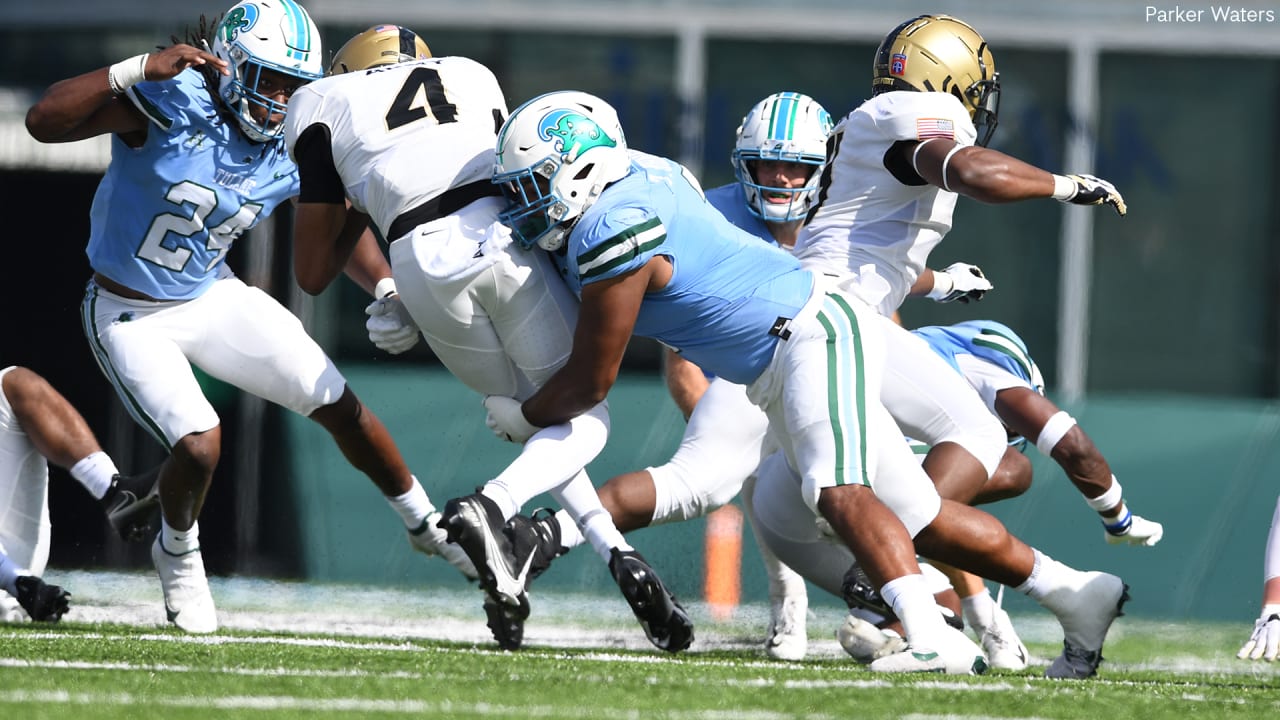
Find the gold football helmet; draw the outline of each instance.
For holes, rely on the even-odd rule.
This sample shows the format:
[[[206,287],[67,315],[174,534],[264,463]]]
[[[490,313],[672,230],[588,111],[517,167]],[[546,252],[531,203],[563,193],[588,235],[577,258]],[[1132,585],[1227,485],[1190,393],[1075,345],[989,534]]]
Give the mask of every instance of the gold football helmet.
[[[336,53],[327,74],[334,75],[419,59],[432,57],[429,47],[415,32],[403,27],[389,24],[371,27],[348,40]]]
[[[953,17],[942,15],[921,15],[904,22],[887,35],[876,52],[873,68],[873,94],[896,90],[949,93],[958,98],[968,111],[978,131],[976,144],[986,146],[996,128],[1000,87],[993,57],[984,39],[973,27]]]

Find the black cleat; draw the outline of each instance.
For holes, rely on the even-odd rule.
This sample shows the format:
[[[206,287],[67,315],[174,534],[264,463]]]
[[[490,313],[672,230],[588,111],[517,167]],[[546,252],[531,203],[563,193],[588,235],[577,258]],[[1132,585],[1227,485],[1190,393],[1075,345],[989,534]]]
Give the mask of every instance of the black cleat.
[[[21,576],[16,579],[17,599],[19,603],[26,611],[33,621],[58,622],[64,613],[68,612],[70,593],[59,586],[47,584],[41,578],[33,576]]]
[[[638,552],[632,550],[622,551],[613,547],[609,564],[610,571],[649,639],[657,648],[671,652],[678,652],[688,648],[694,639],[693,624],[684,609],[666,588],[656,573]]]
[[[140,542],[152,539],[157,531],[160,510],[158,492],[158,476],[161,465],[138,476],[115,475],[105,495],[100,501],[109,522],[123,540],[130,542]]]
[[[842,597],[848,608],[858,608],[876,613],[884,617],[884,621],[892,622],[898,619],[895,612],[883,598],[873,583],[859,565],[855,563],[848,570],[844,576],[842,584]]]
[[[857,608],[877,614],[884,618],[875,624],[880,627],[900,620],[892,608],[883,598],[873,583],[857,563],[853,563],[845,575],[842,584],[842,598],[850,609]],[[939,605],[938,608],[945,622],[954,629],[963,631],[964,627],[963,620],[948,608]]]
[[[522,647],[524,623],[530,612],[530,606],[526,596],[521,598],[522,602],[519,606],[512,606],[495,601],[492,597],[486,594],[483,605],[486,614],[487,624],[501,649],[511,651],[518,650]]]
[[[504,531],[512,545],[514,556],[518,558],[528,556],[532,557],[528,578],[530,581],[538,577],[549,568],[553,560],[567,553],[569,549],[561,546],[560,527],[554,516],[553,511],[548,508],[540,508],[528,516],[516,515],[507,522]]]
[[[511,650],[518,649],[523,635],[523,624],[529,613],[527,587],[536,548],[531,545],[523,549],[523,554],[517,557],[500,511],[493,501],[479,493],[450,500],[445,506],[438,527],[446,532],[449,542],[458,544],[471,560],[477,570],[480,585],[485,594],[485,608],[489,626],[500,646]]]

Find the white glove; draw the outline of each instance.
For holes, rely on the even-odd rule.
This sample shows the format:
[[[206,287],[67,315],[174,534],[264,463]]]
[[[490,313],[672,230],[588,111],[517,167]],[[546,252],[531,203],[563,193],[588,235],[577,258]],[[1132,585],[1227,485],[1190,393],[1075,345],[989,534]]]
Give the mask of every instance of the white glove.
[[[941,303],[946,303],[958,300],[962,303],[981,300],[987,291],[994,287],[978,266],[957,261],[941,271],[933,270],[934,288],[927,294],[929,298]]]
[[[523,445],[533,434],[543,429],[528,422],[523,413],[520,401],[508,396],[485,396],[484,402],[487,412],[486,424],[499,439]]]
[[[385,297],[379,298],[366,307],[365,311],[369,318],[365,324],[371,342],[380,349],[392,354],[400,354],[412,348],[420,339],[419,329],[400,300],[399,295],[394,293]]]
[[[1280,654],[1280,605],[1269,604],[1264,606],[1259,618],[1255,622],[1255,626],[1249,639],[1242,647],[1237,654],[1237,658],[1254,660],[1263,659],[1273,663]]]
[[[1121,217],[1127,214],[1127,206],[1123,198],[1112,183],[1092,175],[1084,174],[1063,175],[1054,175],[1055,187],[1053,198],[1062,202],[1080,205],[1111,205]]]
[[[1106,542],[1113,545],[1121,545],[1125,544],[1149,547],[1158,543],[1163,536],[1163,529],[1160,523],[1148,520],[1136,515],[1131,515],[1131,521],[1128,527],[1115,532],[1108,528],[1104,531]]]

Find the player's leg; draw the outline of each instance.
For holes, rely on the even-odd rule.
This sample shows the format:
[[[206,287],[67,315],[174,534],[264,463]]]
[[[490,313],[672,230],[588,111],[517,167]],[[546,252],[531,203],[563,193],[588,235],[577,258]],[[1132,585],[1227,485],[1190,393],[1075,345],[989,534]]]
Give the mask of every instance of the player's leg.
[[[158,508],[156,497],[158,469],[135,476],[121,475],[112,460],[102,449],[87,423],[77,410],[41,376],[25,368],[12,368],[0,373],[3,378],[3,393],[15,418],[39,453],[50,462],[65,469],[96,499],[102,504],[111,523],[126,540],[142,540]]]
[[[995,472],[1007,447],[1005,430],[969,384],[922,340],[884,317],[876,319],[885,338],[887,359],[880,398],[906,435],[932,446],[925,460],[925,468],[942,497],[968,503],[979,492]]]
[[[944,500],[942,508],[933,522],[916,536],[916,546],[921,554],[1004,584],[1028,595],[1055,614],[1065,631],[1064,650],[1045,673],[1050,677],[1079,679],[1094,675],[1101,660],[1101,651],[1107,632],[1128,598],[1127,587],[1120,578],[1107,573],[1078,571],[1050,558],[1017,539],[994,516],[962,504]]]
[[[91,285],[82,306],[82,322],[96,360],[132,417],[171,453],[159,471],[159,500],[162,518],[161,531],[152,545],[152,558],[161,580],[169,620],[188,632],[202,633],[216,630],[217,620],[202,561],[197,520],[220,455],[220,426],[217,414],[204,396],[187,358],[190,349],[202,345],[210,311],[198,301],[159,303],[124,299]]]
[[[764,539],[755,508],[755,493],[757,478],[754,473],[742,486],[741,493],[742,503],[766,573],[770,603],[770,623],[766,633],[765,646],[766,654],[773,659],[794,661],[803,659],[807,653],[808,642],[807,631],[808,598],[804,578],[796,571],[781,561]]]
[[[753,400],[763,405],[787,455],[788,463],[800,474],[805,501],[826,519],[837,536],[850,548],[904,624],[913,647],[915,664],[882,660],[873,669],[896,672],[913,671],[980,671],[986,668],[975,645],[942,621],[917,562],[908,527],[923,520],[900,519],[872,490],[873,478],[916,478],[918,487],[933,489],[895,423],[880,402],[880,385],[885,357],[882,337],[870,309],[845,295],[817,295],[790,325],[791,336],[777,350],[773,365],[749,389]],[[921,519],[930,517],[927,493],[919,502]]]

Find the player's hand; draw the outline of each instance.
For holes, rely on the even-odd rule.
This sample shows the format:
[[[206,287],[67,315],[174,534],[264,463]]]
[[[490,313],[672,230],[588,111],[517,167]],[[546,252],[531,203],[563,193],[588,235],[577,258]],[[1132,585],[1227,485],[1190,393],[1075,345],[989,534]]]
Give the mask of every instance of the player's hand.
[[[936,277],[939,273],[945,274],[952,282],[952,289],[941,297],[934,298],[937,302],[946,303],[958,300],[962,303],[975,302],[981,300],[987,291],[993,289],[993,285],[985,276],[982,270],[977,266],[961,262],[957,262],[950,265],[941,271],[934,270],[935,284],[939,283]]]
[[[1121,217],[1127,214],[1127,206],[1123,198],[1112,183],[1092,175],[1084,174],[1074,174],[1065,176],[1055,176],[1056,191],[1053,197],[1060,201],[1078,205],[1100,205],[1104,204],[1112,206]]]
[[[1253,660],[1264,659],[1270,662],[1274,662],[1280,654],[1280,605],[1269,605],[1264,606],[1250,637],[1237,654],[1237,658]]]
[[[144,76],[146,80],[157,81],[171,79],[189,67],[207,64],[213,66],[218,73],[225,75],[231,74],[227,62],[215,56],[207,46],[202,49],[186,44],[181,43],[150,53],[147,59]]]
[[[1112,532],[1109,528],[1105,532],[1105,538],[1108,544],[1119,545],[1153,546],[1159,542],[1163,534],[1163,529],[1160,523],[1148,520],[1136,515],[1131,515],[1131,522],[1127,528],[1119,532]]]
[[[522,445],[541,428],[528,422],[523,413],[521,402],[513,398],[502,396],[491,395],[485,397],[484,404],[487,410],[486,426],[500,439]]]
[[[392,294],[374,301],[366,307],[365,312],[369,317],[365,325],[371,342],[380,349],[392,354],[400,354],[412,348],[419,340],[420,334],[419,329],[400,300],[399,294]]]

